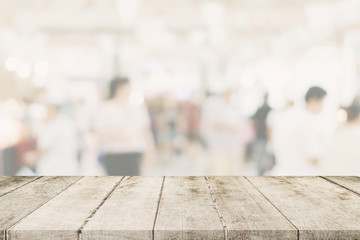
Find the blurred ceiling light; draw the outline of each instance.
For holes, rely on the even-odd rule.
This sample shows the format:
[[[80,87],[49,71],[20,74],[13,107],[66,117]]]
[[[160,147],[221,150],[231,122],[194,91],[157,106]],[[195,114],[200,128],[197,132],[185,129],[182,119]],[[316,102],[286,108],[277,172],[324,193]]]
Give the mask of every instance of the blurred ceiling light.
[[[127,25],[131,25],[135,22],[137,15],[140,3],[139,0],[116,0],[116,2],[117,10],[122,22],[122,24]]]
[[[240,93],[239,92],[237,99],[238,108],[243,115],[248,117],[253,116],[257,109],[260,104],[259,101],[259,96],[256,92],[252,91],[244,91]]]
[[[263,83],[266,88],[271,89],[283,89],[287,82],[291,80],[292,78],[292,74],[290,70],[286,68],[278,68],[274,66],[270,69],[264,69],[264,71],[262,74]]]
[[[47,113],[47,110],[45,105],[38,103],[34,103],[29,106],[29,114],[31,118],[31,119],[36,120],[41,120],[45,118]]]
[[[339,109],[337,113],[337,120],[341,123],[342,123],[346,122],[348,118],[348,114],[347,114],[346,110],[342,109]]]
[[[46,80],[44,78],[34,77],[32,80],[33,85],[37,88],[43,88],[46,84]]]
[[[235,14],[234,24],[235,24],[237,28],[247,28],[245,27],[249,26],[249,17],[247,12],[242,10],[238,10],[236,16]]]
[[[175,35],[167,31],[163,31],[165,32],[162,32],[160,40],[161,38],[162,42],[161,40],[162,44],[162,46],[166,48],[171,48],[175,46],[176,44],[176,40],[177,42]]]
[[[273,109],[282,109],[284,108],[287,101],[286,97],[283,90],[281,89],[270,89],[268,90],[269,96],[269,106]]]
[[[217,28],[213,28],[211,32],[210,33],[210,42],[215,46],[223,46],[225,42],[226,34],[226,32],[224,28],[220,28],[221,27]]]
[[[194,30],[190,32],[188,37],[189,39],[190,44],[192,44],[194,46],[200,46],[204,44],[205,40],[205,36],[203,32],[199,30]]]
[[[339,2],[338,6],[339,16],[341,16],[341,18],[339,18],[338,17],[337,22],[339,22],[343,25],[347,24],[356,23],[360,20],[359,9],[360,11],[360,2],[357,0],[344,0],[341,2]]]
[[[225,5],[220,2],[217,2],[213,1],[211,2],[207,2],[203,4],[202,9],[202,15],[204,23],[208,25],[210,27],[222,25],[224,18],[225,7],[223,6]]]
[[[20,110],[20,106],[18,102],[15,98],[10,98],[6,100],[5,105],[8,110],[13,114],[17,114]]]
[[[48,71],[48,63],[44,61],[40,61],[36,63],[34,67],[34,72],[37,77],[45,77],[47,75]]]
[[[170,46],[176,42],[175,38],[169,33],[168,32],[164,23],[165,22],[157,21],[146,21],[148,22],[143,22],[138,25],[137,28],[138,39],[145,48],[153,49],[158,47],[162,48],[163,47]]]
[[[25,79],[29,77],[30,77],[32,71],[30,66],[24,63],[22,63],[17,67],[16,72],[19,78]]]
[[[129,99],[129,101],[131,105],[136,106],[141,106],[144,102],[144,97],[142,93],[140,92],[134,91],[130,94]]]
[[[215,46],[223,46],[225,42],[226,32],[226,28],[224,20],[225,20],[225,5],[221,2],[215,1],[211,1],[209,2],[205,2],[202,6],[202,16],[204,24],[209,28],[209,33],[210,43]]]
[[[192,91],[189,89],[180,89],[176,90],[176,97],[179,101],[183,101],[184,102],[190,100],[192,95]]]
[[[269,20],[265,14],[263,13],[265,12],[256,12],[253,17],[254,23],[255,26],[260,27],[264,27],[268,25],[269,24]]]
[[[256,82],[256,78],[253,74],[249,73],[246,73],[241,76],[240,81],[241,86],[248,88],[255,86]]]
[[[338,7],[336,3],[315,3],[308,5],[305,9],[305,13],[310,26],[317,29],[317,30],[321,30],[330,29],[336,27],[336,23],[338,18],[340,17],[338,14]]]
[[[19,60],[17,58],[13,57],[8,57],[5,62],[5,66],[8,71],[15,71],[17,68],[19,64]]]

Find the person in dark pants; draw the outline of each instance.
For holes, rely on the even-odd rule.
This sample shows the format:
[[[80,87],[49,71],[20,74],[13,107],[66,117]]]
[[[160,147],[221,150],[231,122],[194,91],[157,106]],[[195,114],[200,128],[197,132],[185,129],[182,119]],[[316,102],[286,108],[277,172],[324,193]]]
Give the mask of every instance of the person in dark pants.
[[[140,168],[141,162],[143,155],[143,153],[139,152],[135,152],[131,153],[109,153],[105,155],[105,157],[104,162],[106,171],[109,176],[136,176],[140,175]]]
[[[268,103],[268,94],[265,94],[264,99],[263,105],[256,111],[252,118],[256,135],[256,137],[252,144],[251,150],[252,156],[255,162],[257,167],[257,171],[258,175],[263,176],[264,174],[274,163],[273,155],[269,154],[267,150],[268,139],[267,124],[267,118],[272,109],[271,108]]]
[[[98,111],[94,126],[95,133],[98,135],[101,142],[101,148],[104,165],[108,175],[115,176],[137,176],[141,174],[142,162],[148,167],[154,155],[155,150],[151,130],[150,117],[140,95],[131,96],[131,86],[128,78],[116,78],[111,81],[109,90],[110,94],[109,100],[104,102]]]

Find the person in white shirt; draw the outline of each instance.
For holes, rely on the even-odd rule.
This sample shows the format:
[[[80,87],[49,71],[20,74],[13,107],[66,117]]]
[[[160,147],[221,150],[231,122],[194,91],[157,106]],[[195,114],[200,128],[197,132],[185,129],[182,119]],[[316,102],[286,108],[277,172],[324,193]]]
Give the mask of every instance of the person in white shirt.
[[[354,101],[352,105],[346,109],[348,114],[347,122],[346,122],[339,126],[336,132],[331,145],[330,146],[323,159],[324,163],[324,172],[321,174],[326,175],[351,176],[360,174],[360,149],[359,145],[360,141],[360,102]]]
[[[154,156],[155,149],[150,127],[150,119],[146,108],[143,104],[139,106],[132,105],[129,100],[131,89],[130,81],[126,78],[116,78],[110,82],[110,99],[104,102],[97,113],[94,125],[94,130],[101,142],[101,150],[104,156],[104,165],[108,175],[116,176],[119,175],[129,175],[133,176],[140,175],[141,165],[144,157],[144,163],[148,165]]]
[[[48,110],[47,117],[43,125],[39,129],[37,141],[37,147],[36,158],[39,159],[36,164],[36,173],[40,175],[56,175],[71,176],[80,174],[80,170],[79,161],[77,157],[78,153],[78,141],[74,125],[69,117],[60,112],[59,106],[50,103],[47,108]]]
[[[308,91],[305,98],[306,102],[305,107],[293,107],[280,113],[277,113],[272,121],[271,128],[271,137],[272,145],[276,159],[276,164],[271,173],[271,175],[284,175],[288,176],[301,175],[317,175],[319,172],[319,159],[323,150],[323,145],[322,124],[320,114],[322,110],[325,97],[327,94],[325,90],[319,87],[311,87]]]
[[[237,173],[237,166],[241,160],[241,133],[240,135],[241,127],[241,116],[235,108],[230,105],[231,90],[228,90],[218,96],[210,97],[205,104],[202,113],[202,124],[201,124],[203,136],[207,146],[209,155],[210,163],[209,171],[211,175],[233,175]]]

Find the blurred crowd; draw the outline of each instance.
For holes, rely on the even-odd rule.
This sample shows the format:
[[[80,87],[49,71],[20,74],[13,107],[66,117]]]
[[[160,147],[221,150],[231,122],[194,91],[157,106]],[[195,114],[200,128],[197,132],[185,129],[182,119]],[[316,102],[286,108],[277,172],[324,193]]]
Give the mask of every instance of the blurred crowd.
[[[254,114],[249,117],[243,115],[236,105],[232,104],[233,89],[227,89],[215,94],[209,93],[201,98],[194,96],[184,101],[180,101],[170,95],[166,94],[144,99],[131,93],[131,82],[126,77],[117,77],[110,82],[108,96],[96,105],[85,105],[82,101],[62,103],[45,101],[44,92],[39,91],[26,99],[10,99],[0,104],[0,127],[1,171],[5,175],[243,175],[358,175],[360,167],[360,103],[357,97],[350,106],[340,106],[336,114],[332,116],[322,114],[324,104],[329,94],[323,88],[316,86],[309,88],[303,99],[303,105],[289,101],[283,109],[272,109],[268,103],[268,97],[265,92],[262,103]],[[333,121],[337,124],[327,124]]]

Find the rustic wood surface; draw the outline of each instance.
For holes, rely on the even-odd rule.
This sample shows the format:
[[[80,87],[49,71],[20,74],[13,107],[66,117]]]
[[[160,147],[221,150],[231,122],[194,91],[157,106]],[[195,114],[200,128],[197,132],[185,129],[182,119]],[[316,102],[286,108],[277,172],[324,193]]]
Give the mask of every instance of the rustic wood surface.
[[[86,222],[87,218],[91,216],[92,212],[100,205],[102,201],[122,179],[122,177],[111,177],[107,178],[95,177],[85,177],[73,184],[73,186],[67,189],[42,206],[36,211],[26,217],[13,227],[8,230],[9,239],[61,239],[66,240],[77,239],[78,231]]]
[[[355,176],[349,177],[341,177],[337,176],[335,177],[326,177],[324,178],[336,184],[338,184],[356,193],[360,194],[360,177]]]
[[[80,179],[80,177],[43,177],[36,180],[1,197],[0,198],[0,228],[2,232],[0,236],[0,240],[7,239],[12,239],[7,236],[7,230],[21,220],[31,213],[36,210],[44,204],[55,196],[60,193],[67,188],[76,181]],[[14,181],[16,181],[16,177],[13,177]]]
[[[152,240],[163,239],[225,239],[229,240],[244,239],[360,239],[360,177],[354,177],[0,177],[0,240],[28,240],[59,239],[72,240],[147,239]]]
[[[14,178],[14,177],[5,176],[0,178],[0,197],[10,192],[15,190],[20,187],[25,185],[36,179],[36,177],[18,177]]]
[[[135,239],[139,240],[144,239],[151,239],[154,232],[152,232],[164,179],[163,177],[130,177],[125,179],[120,184],[98,210],[81,231],[82,239],[86,240],[117,239]]]
[[[220,219],[208,187],[206,179],[203,177],[167,177],[165,180],[158,212],[156,221],[154,239],[223,239],[224,237],[224,228]]]
[[[224,220],[228,236],[231,239],[297,239],[297,229],[270,203],[266,199],[245,177],[208,177],[220,212]]]
[[[317,177],[265,177],[261,178],[257,177],[250,177],[249,179],[254,185],[258,189],[266,196],[269,201],[273,204],[296,226],[299,231],[299,239],[360,239],[360,197],[356,194],[340,186],[331,183],[324,179]]]

